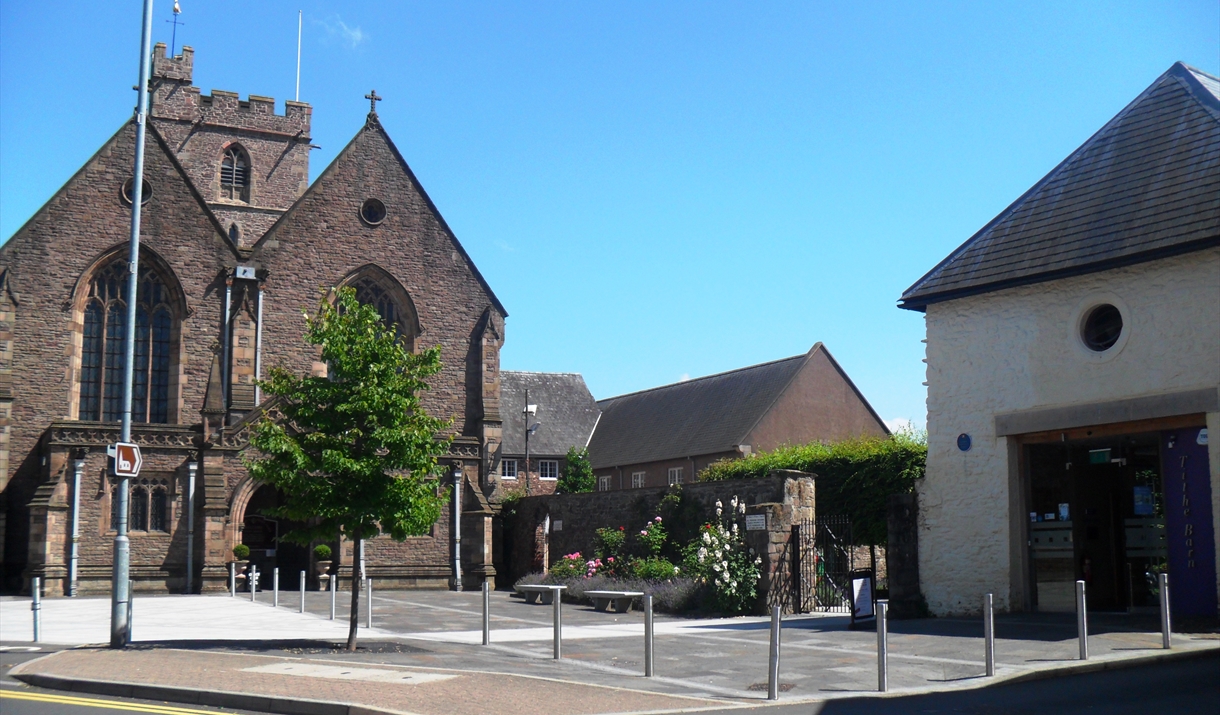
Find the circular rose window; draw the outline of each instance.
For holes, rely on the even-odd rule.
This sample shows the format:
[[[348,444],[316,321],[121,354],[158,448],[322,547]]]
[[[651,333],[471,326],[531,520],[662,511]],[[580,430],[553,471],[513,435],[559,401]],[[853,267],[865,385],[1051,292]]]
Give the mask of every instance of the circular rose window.
[[[121,188],[121,194],[123,201],[129,205],[132,203],[132,196],[134,183],[132,178],[128,178],[123,184]],[[147,204],[150,200],[152,196],[152,188],[148,180],[142,180],[141,205]]]
[[[1104,352],[1114,346],[1121,336],[1123,329],[1123,320],[1122,315],[1118,308],[1110,304],[1104,304],[1091,309],[1084,321],[1081,331],[1081,337],[1086,347],[1096,352]]]
[[[385,205],[380,200],[373,198],[369,198],[364,201],[360,209],[360,216],[368,225],[376,225],[380,223],[385,219],[387,212]]]

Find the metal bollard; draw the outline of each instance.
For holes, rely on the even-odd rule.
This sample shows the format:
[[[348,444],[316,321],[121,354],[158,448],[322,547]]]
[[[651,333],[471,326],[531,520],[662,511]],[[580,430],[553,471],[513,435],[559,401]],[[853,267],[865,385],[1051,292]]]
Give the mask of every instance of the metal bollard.
[[[367,589],[366,608],[366,628],[372,628],[373,614],[373,581],[370,577],[366,582]]]
[[[484,580],[482,584],[482,603],[483,607],[482,620],[482,645],[489,645],[490,641],[490,622],[489,618],[490,600],[489,596],[490,592],[488,581]]]
[[[248,578],[248,585],[251,595],[251,601],[252,603],[256,602],[257,587],[259,574],[258,573],[257,566],[251,564],[251,569]]]
[[[1082,579],[1076,582],[1076,601],[1078,628],[1079,652],[1079,660],[1088,660],[1087,623],[1086,584]]]
[[[41,595],[40,593],[41,581],[39,577],[33,577],[31,580],[31,596],[32,598],[31,607],[33,623],[33,642],[40,642],[41,638]]]
[[[235,562],[229,562],[229,581],[231,597],[236,597],[236,573]]]
[[[986,675],[990,677],[995,675],[995,658],[993,594],[987,593],[984,602],[984,624],[985,646]]]
[[[275,567],[273,571],[273,607],[278,607],[279,593],[279,567]]]
[[[336,604],[336,594],[338,575],[331,575],[329,579],[330,597],[330,603],[329,620],[335,620]]]
[[[888,621],[887,617],[888,605],[888,600],[879,600],[875,603],[877,607],[876,620],[877,625],[878,679],[879,692],[888,692],[888,646],[887,642],[888,632]]]
[[[1160,616],[1162,635],[1162,647],[1165,649],[1171,649],[1171,620],[1168,577],[1168,573],[1162,573],[1158,575],[1159,586]]]
[[[781,635],[781,609],[778,605],[772,607],[771,615],[768,684],[768,700],[778,700],[779,694],[780,639]]]
[[[302,569],[299,573],[299,586],[300,596],[299,613],[305,613],[305,600],[306,578],[306,572]]]
[[[654,677],[654,629],[653,606],[653,596],[647,593],[644,597],[645,635],[645,677]]]
[[[562,615],[561,617],[562,588],[552,589],[553,601],[553,659],[557,660],[561,659],[561,629]]]

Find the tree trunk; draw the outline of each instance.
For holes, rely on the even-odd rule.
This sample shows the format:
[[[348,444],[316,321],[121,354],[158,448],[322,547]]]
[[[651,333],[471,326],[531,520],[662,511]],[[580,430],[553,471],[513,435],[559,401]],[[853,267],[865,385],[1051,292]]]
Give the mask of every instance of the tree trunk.
[[[354,535],[354,556],[352,568],[352,586],[349,631],[346,649],[353,652],[357,650],[357,637],[359,613],[359,594],[361,586],[360,560],[359,556],[362,545],[362,535],[358,530]]]

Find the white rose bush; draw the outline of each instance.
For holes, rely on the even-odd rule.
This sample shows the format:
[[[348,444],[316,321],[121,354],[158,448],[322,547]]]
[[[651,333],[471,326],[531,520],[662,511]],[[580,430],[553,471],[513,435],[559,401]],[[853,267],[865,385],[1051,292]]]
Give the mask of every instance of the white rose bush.
[[[717,522],[704,524],[700,529],[700,537],[687,546],[684,560],[686,573],[710,585],[718,608],[729,613],[745,613],[751,610],[756,600],[762,560],[744,541],[744,531],[737,521],[745,515],[745,504],[733,496],[726,517],[723,503],[716,501]]]

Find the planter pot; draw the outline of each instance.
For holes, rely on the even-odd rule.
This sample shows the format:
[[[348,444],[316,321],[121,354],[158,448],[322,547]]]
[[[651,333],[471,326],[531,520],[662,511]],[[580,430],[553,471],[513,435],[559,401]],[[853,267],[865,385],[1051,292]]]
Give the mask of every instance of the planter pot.
[[[326,576],[329,572],[332,561],[328,559],[324,561],[320,560],[316,562],[317,575],[320,577]]]

